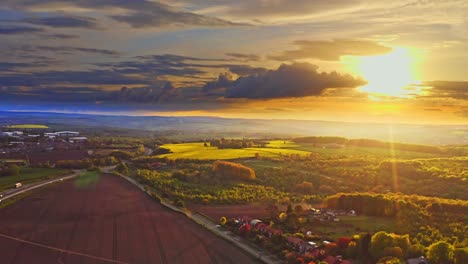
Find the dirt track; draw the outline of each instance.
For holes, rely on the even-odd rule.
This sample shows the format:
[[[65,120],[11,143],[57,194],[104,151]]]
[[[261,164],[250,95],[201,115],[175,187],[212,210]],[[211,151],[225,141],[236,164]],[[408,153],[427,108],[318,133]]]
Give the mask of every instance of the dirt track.
[[[96,185],[76,187],[74,180],[37,191],[15,204],[0,210],[0,241],[1,263],[112,263],[112,260],[127,263],[258,263],[237,248],[207,231],[182,215],[169,210],[156,203],[138,189],[122,179],[114,176],[103,175]],[[18,241],[11,238],[30,241],[39,245]],[[62,253],[53,247],[64,250]]]

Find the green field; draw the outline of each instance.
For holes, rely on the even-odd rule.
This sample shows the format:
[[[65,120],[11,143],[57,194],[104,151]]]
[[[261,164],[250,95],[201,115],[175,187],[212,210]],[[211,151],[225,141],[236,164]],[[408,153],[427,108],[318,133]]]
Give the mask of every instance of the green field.
[[[35,124],[20,124],[16,125],[11,125],[6,128],[15,129],[48,129],[49,127],[45,125]]]
[[[22,184],[26,184],[41,180],[48,179],[68,174],[71,171],[62,169],[38,168],[21,168],[20,175],[18,176],[6,176],[0,177],[0,190],[11,189],[9,188],[14,188],[15,183],[21,182]]]
[[[170,159],[196,159],[209,160],[226,159],[253,158],[257,152],[262,157],[275,158],[284,155],[298,154],[302,156],[312,153],[316,153],[322,155],[366,156],[376,156],[401,159],[430,158],[441,156],[436,154],[398,150],[391,150],[384,148],[362,147],[349,147],[334,149],[318,147],[311,144],[299,144],[289,140],[273,140],[268,143],[265,148],[224,149],[219,149],[215,147],[205,147],[203,143],[193,143],[167,144],[160,146],[169,149],[174,153],[160,155],[159,157],[166,157]]]
[[[276,140],[270,141],[267,145],[267,147],[275,148],[290,149],[305,151],[316,153],[323,155],[334,155],[357,156],[378,156],[392,158],[403,159],[426,158],[440,157],[442,155],[440,154],[427,153],[421,152],[400,150],[396,149],[392,150],[386,148],[366,147],[347,146],[343,148],[323,148],[312,144],[304,143],[296,143],[290,140]]]
[[[169,149],[174,153],[160,155],[159,157],[166,157],[170,159],[194,159],[215,160],[245,158],[254,158],[257,152],[262,157],[278,157],[281,155],[297,154],[302,155],[309,155],[308,151],[290,149],[268,148],[255,148],[233,149],[219,149],[215,147],[205,147],[203,143],[184,143],[180,144],[165,144],[160,147]]]
[[[340,222],[333,222],[329,221],[325,222],[321,222],[318,224],[313,224],[311,229],[315,232],[319,233],[329,238],[337,240],[338,238],[347,236],[351,236],[354,234],[364,232],[374,233],[380,231],[394,232],[396,230],[395,223],[395,219],[392,218],[378,217],[360,215],[358,216],[339,216]]]

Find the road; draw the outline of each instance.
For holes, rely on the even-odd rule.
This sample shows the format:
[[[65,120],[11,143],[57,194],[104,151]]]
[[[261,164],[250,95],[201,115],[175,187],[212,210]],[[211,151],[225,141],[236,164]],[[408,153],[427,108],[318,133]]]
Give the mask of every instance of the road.
[[[53,179],[42,181],[24,185],[22,187],[15,189],[11,189],[0,193],[0,201],[4,201],[4,200],[12,198],[22,193],[36,189],[49,184],[74,178],[82,174],[84,170],[75,170],[72,174],[60,177]]]

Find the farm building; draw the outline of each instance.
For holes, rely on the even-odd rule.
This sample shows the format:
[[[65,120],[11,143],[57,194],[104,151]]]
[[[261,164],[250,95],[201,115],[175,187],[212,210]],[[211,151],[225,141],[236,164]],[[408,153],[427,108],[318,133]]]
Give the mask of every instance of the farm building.
[[[59,131],[61,132],[56,132],[55,134],[60,137],[76,137],[80,135],[80,133],[79,132],[69,131]]]
[[[79,144],[87,142],[88,138],[86,137],[73,137],[69,139],[70,144],[71,143],[74,143]]]

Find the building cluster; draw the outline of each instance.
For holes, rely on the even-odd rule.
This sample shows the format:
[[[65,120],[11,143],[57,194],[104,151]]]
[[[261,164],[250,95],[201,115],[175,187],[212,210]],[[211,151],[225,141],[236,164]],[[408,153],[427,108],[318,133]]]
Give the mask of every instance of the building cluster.
[[[24,153],[38,151],[44,151],[61,150],[74,149],[82,145],[87,142],[88,138],[81,136],[79,132],[71,131],[65,131],[37,133],[17,130],[18,131],[0,131],[0,154],[20,153]]]

